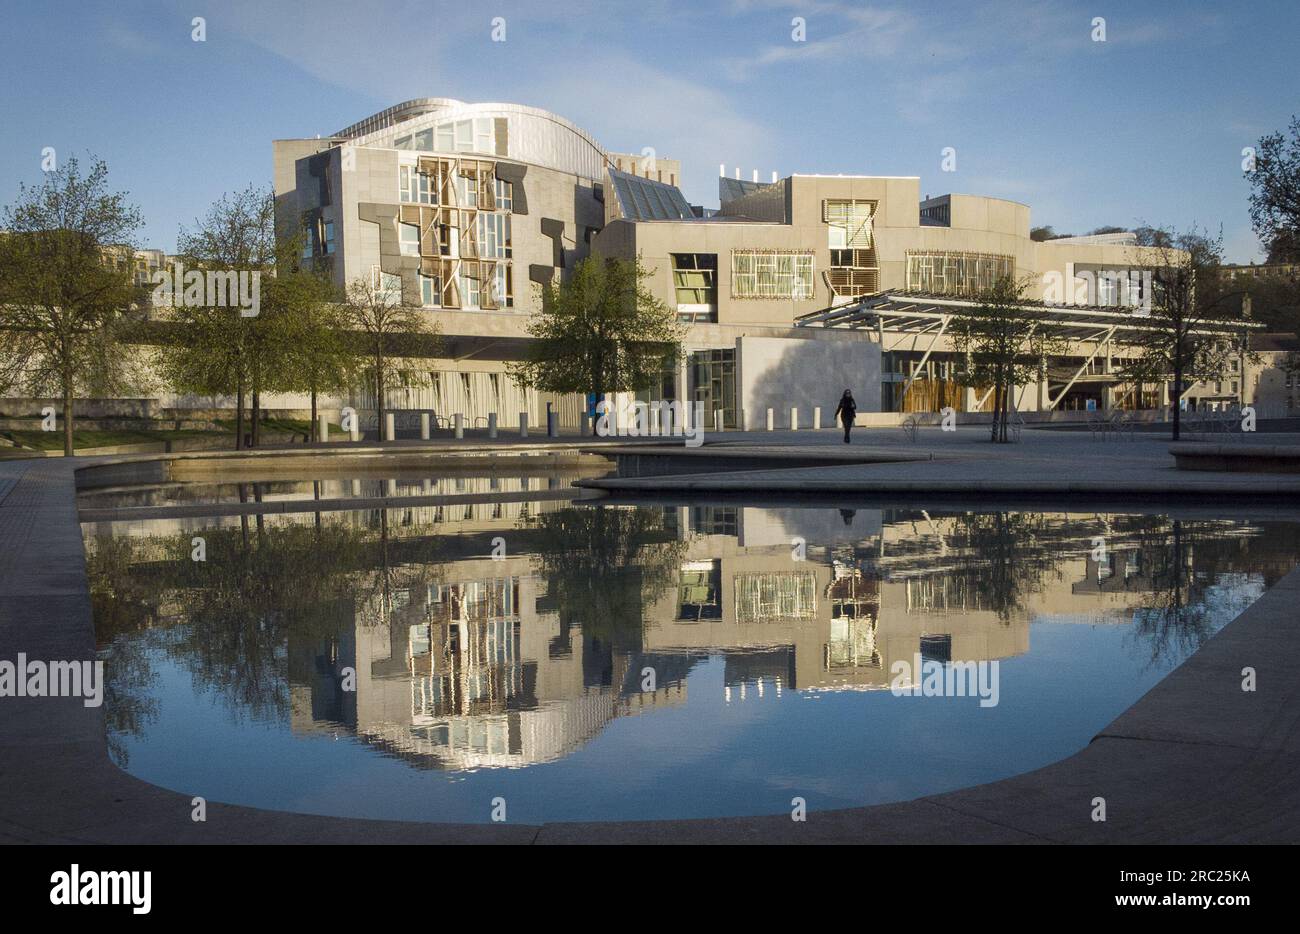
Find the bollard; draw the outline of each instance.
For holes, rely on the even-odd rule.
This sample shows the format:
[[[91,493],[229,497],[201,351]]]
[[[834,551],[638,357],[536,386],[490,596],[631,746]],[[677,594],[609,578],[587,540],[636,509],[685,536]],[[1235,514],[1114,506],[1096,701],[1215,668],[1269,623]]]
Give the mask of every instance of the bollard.
[[[774,409],[769,407],[767,410],[767,416],[766,423],[768,431],[774,431]]]
[[[813,429],[821,429],[821,406],[817,406],[813,408]]]
[[[397,482],[395,478],[389,478],[386,482],[386,493],[388,496],[393,497],[397,495]]]
[[[427,495],[432,493],[433,486],[433,482],[431,478],[424,478],[422,481],[422,492]]]
[[[593,420],[591,414],[587,412],[584,412],[582,418],[582,435],[588,437],[592,435],[593,429]]]
[[[558,412],[551,410],[547,412],[547,436],[550,438],[558,438],[559,434],[558,427]]]
[[[603,395],[604,413],[606,416],[607,432],[607,436],[616,436],[620,433],[619,414],[616,409],[612,396],[608,394]]]
[[[321,442],[328,442],[329,438],[329,421],[327,415],[321,414],[318,419],[318,436],[317,440]]]
[[[790,412],[790,419],[789,426],[792,431],[798,430],[798,407],[791,407]]]
[[[385,414],[385,440],[390,442],[395,440],[395,415],[390,412]]]
[[[456,413],[453,417],[454,421],[455,439],[464,439],[464,417],[462,413]]]
[[[488,435],[489,439],[497,439],[498,435],[498,414],[494,412],[488,415]]]
[[[348,430],[350,439],[352,442],[356,442],[360,440],[360,431],[356,421],[358,421],[357,416],[353,415],[352,418],[352,424]]]
[[[722,433],[723,413],[721,409],[714,409],[714,423],[713,430],[717,433]]]
[[[421,440],[430,440],[431,436],[431,422],[429,413],[421,413]]]
[[[738,423],[741,431],[749,431],[748,410],[741,408],[738,413]]]
[[[521,412],[519,418],[519,436],[522,438],[528,438],[528,421],[529,417],[527,412]]]

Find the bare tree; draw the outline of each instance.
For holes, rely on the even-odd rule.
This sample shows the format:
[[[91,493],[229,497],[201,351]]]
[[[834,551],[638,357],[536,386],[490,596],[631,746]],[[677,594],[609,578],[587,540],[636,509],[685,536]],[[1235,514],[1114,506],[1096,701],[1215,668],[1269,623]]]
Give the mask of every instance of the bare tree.
[[[382,277],[378,284],[364,278],[355,279],[348,285],[342,310],[344,324],[357,335],[359,366],[370,389],[375,393],[379,430],[381,440],[387,408],[386,395],[389,389],[426,384],[430,375],[419,359],[437,355],[439,345],[436,326],[425,311],[405,299],[399,282]]]
[[[1245,177],[1251,186],[1250,211],[1254,230],[1267,249],[1269,262],[1300,262],[1300,118],[1293,116],[1286,135],[1279,131],[1262,137],[1258,143],[1253,167],[1247,167]]]
[[[1002,277],[979,296],[978,304],[966,308],[952,320],[951,327],[955,349],[967,362],[960,380],[967,386],[991,387],[994,397],[991,442],[1008,442],[1008,426],[1012,396],[1017,385],[1040,378],[1044,359],[1056,349],[1047,331],[1040,326],[1046,312],[1026,301],[1029,282]]]
[[[1188,387],[1198,381],[1222,376],[1231,355],[1242,350],[1216,324],[1226,315],[1230,300],[1241,294],[1224,290],[1220,273],[1222,250],[1221,236],[1212,237],[1197,228],[1184,231],[1152,229],[1144,247],[1141,265],[1152,266],[1151,327],[1139,341],[1139,356],[1130,367],[1131,372],[1149,378],[1154,374],[1172,375],[1173,441],[1180,438],[1182,397]]]

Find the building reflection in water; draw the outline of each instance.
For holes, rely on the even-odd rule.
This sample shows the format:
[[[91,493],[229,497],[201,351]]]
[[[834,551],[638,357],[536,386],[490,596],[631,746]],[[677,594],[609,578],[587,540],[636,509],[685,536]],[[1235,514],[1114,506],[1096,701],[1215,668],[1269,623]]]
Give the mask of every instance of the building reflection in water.
[[[1034,620],[1149,625],[1165,649],[1185,653],[1198,645],[1195,608],[1215,576],[1239,562],[1270,580],[1290,567],[1279,552],[1276,569],[1242,549],[1261,529],[1245,522],[1199,522],[1189,525],[1154,516],[1088,516],[1038,513],[932,514],[922,510],[586,506],[513,504],[447,514],[440,506],[340,514],[374,546],[320,575],[346,575],[353,599],[332,598],[334,624],[286,629],[286,715],[295,734],[349,734],[416,767],[450,770],[525,766],[559,759],[591,740],[614,720],[686,703],[688,675],[704,658],[723,656],[723,700],[731,705],[775,701],[795,692],[887,690],[894,660],[986,661],[1027,653]],[[154,625],[186,624],[175,594],[155,596]],[[179,520],[136,540],[155,569],[160,552],[144,543],[194,530]],[[97,544],[121,540],[121,529],[87,527],[92,566]],[[491,557],[497,535],[509,543],[505,556]],[[346,670],[355,670],[355,690],[342,689]],[[1100,557],[1094,543],[1100,535],[1108,546]]]

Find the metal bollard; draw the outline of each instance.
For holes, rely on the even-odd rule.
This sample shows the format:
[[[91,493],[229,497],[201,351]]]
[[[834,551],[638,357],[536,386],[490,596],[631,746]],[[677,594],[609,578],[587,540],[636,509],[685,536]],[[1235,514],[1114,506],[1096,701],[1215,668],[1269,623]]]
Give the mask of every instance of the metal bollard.
[[[453,417],[454,423],[455,439],[464,439],[464,417],[462,413],[455,413]]]
[[[721,409],[714,409],[714,424],[713,429],[715,433],[722,433],[723,413]]]
[[[774,409],[769,407],[767,410],[766,426],[768,431],[774,431]]]
[[[329,421],[327,415],[321,414],[318,417],[318,433],[317,440],[321,442],[328,442],[329,438]]]
[[[738,413],[738,422],[741,431],[749,431],[748,410],[741,408]]]
[[[389,412],[385,414],[385,440],[390,442],[395,440],[395,417],[394,413]]]
[[[813,429],[821,429],[821,406],[813,407]]]
[[[430,415],[427,413],[421,413],[421,440],[430,440],[431,436],[431,426]]]
[[[558,438],[559,434],[558,425],[558,412],[552,411],[547,411],[547,436],[550,438]]]
[[[498,414],[494,412],[488,415],[488,435],[489,439],[497,439],[498,435]]]
[[[526,438],[529,436],[528,431],[528,423],[529,417],[527,412],[521,412],[519,418],[519,436],[522,438]]]
[[[791,407],[790,412],[790,419],[789,426],[792,431],[798,430],[798,407]]]

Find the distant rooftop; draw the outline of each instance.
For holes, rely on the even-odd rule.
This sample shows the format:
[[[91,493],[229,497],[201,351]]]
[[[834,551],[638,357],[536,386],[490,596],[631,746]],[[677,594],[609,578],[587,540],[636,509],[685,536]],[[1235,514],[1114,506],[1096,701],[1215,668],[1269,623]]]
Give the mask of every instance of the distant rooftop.
[[[620,171],[610,166],[608,171],[619,206],[622,217],[635,221],[656,220],[695,220],[696,216],[682,193],[676,186]]]

